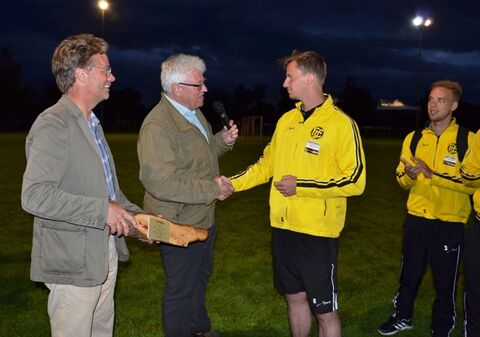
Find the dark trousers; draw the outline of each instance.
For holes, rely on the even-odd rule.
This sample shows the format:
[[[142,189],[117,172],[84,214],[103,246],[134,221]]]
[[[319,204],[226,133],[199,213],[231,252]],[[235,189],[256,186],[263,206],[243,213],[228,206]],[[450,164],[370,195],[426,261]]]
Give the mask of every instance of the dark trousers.
[[[197,242],[190,244],[188,248],[161,244],[160,251],[164,267],[166,281],[163,299],[163,324],[165,337],[191,337],[192,333],[206,332],[211,330],[211,325],[205,305],[205,301],[208,279],[212,271],[213,267],[214,244],[216,235],[216,227],[214,224],[209,230],[209,238],[204,242]]]
[[[465,337],[480,337],[480,221],[477,217],[469,226],[466,231],[465,236],[464,265],[465,299],[465,320],[464,325]]]
[[[431,266],[436,294],[432,310],[432,320],[431,327],[433,336],[447,337],[454,327],[456,314],[455,309],[456,287],[462,250],[464,227],[462,223],[456,223],[433,220],[408,215],[404,224],[403,255],[398,293],[394,299],[394,304],[397,311],[397,317],[406,318],[412,318],[415,298],[428,264]]]

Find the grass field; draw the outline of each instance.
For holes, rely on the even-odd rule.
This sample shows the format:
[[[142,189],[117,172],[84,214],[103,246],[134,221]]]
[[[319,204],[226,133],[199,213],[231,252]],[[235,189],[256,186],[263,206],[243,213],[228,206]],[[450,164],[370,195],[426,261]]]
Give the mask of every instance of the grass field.
[[[362,196],[349,199],[346,225],[340,240],[339,267],[339,291],[340,313],[345,337],[381,336],[375,330],[392,311],[391,298],[395,294],[400,260],[401,232],[407,194],[396,183],[394,173],[401,144],[399,139],[365,139],[364,144],[367,160],[367,188]],[[216,244],[214,272],[210,280],[207,304],[214,328],[225,337],[289,337],[284,298],[275,292],[272,282],[268,196],[269,186],[265,185],[236,195],[217,205],[218,238]],[[20,191],[22,174],[25,167],[24,150],[24,134],[0,134],[0,170],[4,173],[0,190],[0,211],[2,215],[0,243],[0,337],[49,336],[48,317],[46,311],[47,289],[29,280],[29,258],[31,242],[32,218],[20,209]],[[162,336],[160,308],[164,277],[157,247],[128,238],[132,258],[129,262],[120,266],[116,292],[116,337],[134,336],[157,337]],[[107,137],[113,152],[122,189],[131,200],[141,205],[144,190],[138,180],[138,166],[136,154],[136,135],[112,134]],[[415,306],[414,329],[397,334],[404,337],[429,336],[430,312],[433,299],[433,287],[430,273],[426,273]],[[261,139],[239,142],[234,150],[223,157],[220,162],[222,173],[226,175],[234,173],[256,160],[261,153],[266,140]],[[462,304],[460,295],[457,301],[457,325],[452,336],[461,336]],[[460,277],[458,294],[462,294],[463,279]]]

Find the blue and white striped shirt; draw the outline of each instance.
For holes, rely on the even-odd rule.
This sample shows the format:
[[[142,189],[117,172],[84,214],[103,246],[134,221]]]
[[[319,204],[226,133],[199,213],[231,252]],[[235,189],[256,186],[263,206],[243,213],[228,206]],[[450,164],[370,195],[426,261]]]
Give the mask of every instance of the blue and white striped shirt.
[[[90,111],[91,122],[87,119],[88,124],[95,138],[95,141],[100,151],[102,164],[107,186],[107,190],[110,200],[116,200],[115,186],[113,179],[113,172],[110,164],[108,146],[105,140],[101,135],[99,131],[99,126],[100,122],[93,112],[94,111]]]

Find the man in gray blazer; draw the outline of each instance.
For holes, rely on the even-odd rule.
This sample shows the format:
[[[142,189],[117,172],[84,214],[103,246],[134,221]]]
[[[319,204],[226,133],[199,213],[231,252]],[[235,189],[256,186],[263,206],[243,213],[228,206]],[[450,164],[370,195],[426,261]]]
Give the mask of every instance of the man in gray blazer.
[[[52,336],[100,337],[112,336],[114,316],[114,290],[117,272],[117,262],[129,259],[129,253],[123,236],[128,235],[129,225],[136,223],[131,213],[141,209],[127,200],[118,185],[113,159],[98,120],[92,110],[98,103],[108,98],[111,83],[115,81],[107,55],[108,44],[102,39],[89,34],[81,34],[64,39],[56,49],[52,59],[52,70],[59,88],[63,95],[57,103],[40,114],[31,128],[26,141],[27,164],[23,179],[21,200],[23,209],[34,216],[33,237],[31,260],[31,280],[44,283],[50,289],[48,305]]]

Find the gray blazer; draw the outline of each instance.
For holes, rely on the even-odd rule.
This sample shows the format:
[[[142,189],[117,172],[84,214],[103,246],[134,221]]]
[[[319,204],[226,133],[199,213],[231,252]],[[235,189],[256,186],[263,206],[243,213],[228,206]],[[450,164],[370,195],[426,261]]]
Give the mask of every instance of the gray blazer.
[[[34,221],[30,276],[33,281],[80,286],[95,286],[101,284],[106,280],[108,271],[108,250],[109,228],[106,224],[108,205],[107,188],[99,150],[85,117],[71,99],[63,95],[57,103],[40,114],[32,126],[26,140],[27,165],[23,178],[21,200],[23,209],[34,216]],[[129,211],[140,211],[137,206],[129,202],[119,188],[112,159],[111,163],[117,194],[117,202]],[[124,238],[116,238],[116,248],[121,261],[128,260],[129,254]]]

